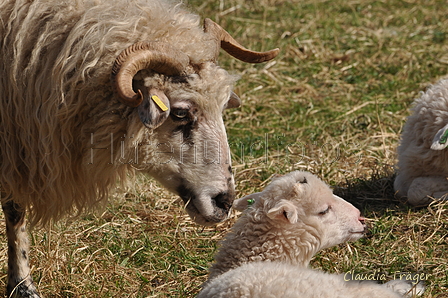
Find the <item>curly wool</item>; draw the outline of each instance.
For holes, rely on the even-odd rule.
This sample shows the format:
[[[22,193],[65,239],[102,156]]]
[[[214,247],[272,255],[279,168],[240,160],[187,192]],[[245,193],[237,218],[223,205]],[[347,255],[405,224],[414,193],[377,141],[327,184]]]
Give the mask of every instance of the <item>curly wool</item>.
[[[318,250],[320,240],[317,232],[310,227],[297,228],[293,231],[277,229],[268,224],[261,222],[255,221],[253,216],[247,215],[238,222],[222,242],[221,246],[226,248],[219,251],[215,258],[215,262],[211,267],[209,271],[209,281],[223,273],[247,263],[262,261],[277,261],[295,264],[301,266],[307,266],[311,258]],[[260,221],[268,220],[265,218]]]
[[[119,180],[125,182],[134,170],[129,164],[114,162],[121,156],[108,154],[98,155],[95,166],[88,167],[92,148],[103,148],[109,146],[119,146],[123,136],[131,128],[136,137],[142,137],[144,130],[138,119],[131,109],[121,104],[113,93],[110,84],[110,75],[113,62],[122,50],[138,41],[160,41],[169,43],[190,56],[192,64],[211,60],[215,52],[214,42],[201,30],[199,17],[185,10],[182,5],[156,0],[85,0],[35,0],[4,0],[0,5],[0,48],[2,55],[0,62],[0,94],[2,105],[0,112],[0,181],[2,198],[12,197],[17,204],[29,210],[31,224],[46,224],[52,219],[56,220],[67,214],[73,214],[92,207],[107,197],[109,188]],[[226,87],[235,80],[227,75]]]
[[[323,188],[328,189],[326,185],[318,180],[318,178],[310,174],[304,174],[311,184],[304,184],[301,189],[295,189],[291,186],[296,183],[294,176],[286,177],[272,181],[265,189],[261,198],[255,202],[254,206],[247,209],[244,214],[235,224],[220,244],[221,248],[216,255],[214,264],[209,268],[209,281],[223,273],[247,263],[261,261],[277,261],[306,267],[311,259],[320,249],[322,232],[318,226],[305,222],[295,225],[287,226],[270,219],[267,214],[280,198],[299,197],[312,197],[321,192]],[[304,199],[302,212],[308,204]]]
[[[336,297],[345,298],[366,297],[399,298],[412,289],[412,285],[404,281],[398,280],[382,285],[371,282],[358,282],[340,275],[332,275],[306,268],[313,255],[321,249],[349,241],[357,240],[365,230],[364,220],[357,209],[349,203],[334,195],[327,185],[310,173],[295,171],[280,177],[273,181],[261,192],[252,194],[236,200],[234,204],[236,209],[245,211],[245,215],[240,217],[224,240],[211,268],[209,277],[197,298],[214,297],[218,298],[263,297],[313,298]],[[421,284],[416,290],[420,294],[425,290]],[[249,199],[253,204],[249,206]]]
[[[343,275],[328,274],[323,272],[280,262],[253,262],[241,266],[231,271],[225,273],[213,280],[196,298],[207,298],[211,297],[218,298],[276,298],[280,297],[297,298],[357,298],[361,297],[366,298],[404,298],[412,286],[402,282],[398,284],[395,289],[393,286],[377,284],[371,281],[367,281],[361,282],[345,279]],[[420,294],[424,291],[421,285],[416,290]]]

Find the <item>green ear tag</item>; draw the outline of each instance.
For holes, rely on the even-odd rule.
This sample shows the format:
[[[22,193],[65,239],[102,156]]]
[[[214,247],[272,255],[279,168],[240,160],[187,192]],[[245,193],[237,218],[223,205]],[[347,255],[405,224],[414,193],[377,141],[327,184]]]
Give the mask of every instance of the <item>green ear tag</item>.
[[[447,142],[448,138],[448,131],[447,129],[441,137],[439,141],[440,144],[445,144]]]
[[[247,202],[249,206],[254,204],[255,202],[255,200],[251,198],[252,199],[247,199]]]

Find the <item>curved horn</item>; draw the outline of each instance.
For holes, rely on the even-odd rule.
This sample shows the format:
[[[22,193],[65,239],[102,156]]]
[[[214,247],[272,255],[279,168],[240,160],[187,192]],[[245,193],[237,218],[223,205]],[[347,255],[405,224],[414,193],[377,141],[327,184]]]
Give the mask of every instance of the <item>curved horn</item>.
[[[125,49],[116,59],[112,69],[111,80],[114,88],[119,95],[122,102],[131,107],[136,107],[140,105],[143,99],[143,94],[139,89],[137,94],[132,87],[132,82],[133,78],[137,72],[143,69],[150,69],[158,73],[169,75],[178,75],[184,73],[189,63],[189,59],[187,55],[174,49],[167,44],[156,42],[151,43],[147,42],[138,42]]]
[[[219,25],[210,19],[208,18],[204,20],[204,32],[211,34],[217,40],[218,46],[217,53],[219,50],[219,46],[232,56],[244,62],[253,63],[259,63],[271,60],[277,56],[279,52],[278,48],[265,52],[257,52],[247,49],[241,45],[226,31]]]

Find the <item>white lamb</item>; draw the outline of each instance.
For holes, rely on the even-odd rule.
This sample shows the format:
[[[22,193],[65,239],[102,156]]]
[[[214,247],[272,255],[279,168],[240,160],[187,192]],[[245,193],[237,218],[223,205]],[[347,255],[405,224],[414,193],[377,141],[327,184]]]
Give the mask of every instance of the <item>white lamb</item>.
[[[210,276],[197,298],[212,297],[222,298],[251,297],[285,297],[296,298],[379,297],[384,298],[401,297],[412,288],[411,284],[397,280],[385,286],[370,282],[347,281],[347,275],[333,275],[306,268],[314,254],[323,249],[348,241],[353,241],[362,237],[365,231],[365,225],[358,209],[341,198],[334,195],[329,187],[315,176],[306,172],[295,171],[275,179],[266,188],[263,192],[252,194],[234,202],[235,209],[242,210],[249,205],[244,214],[236,223],[222,242],[221,247],[210,270]]]
[[[448,192],[448,151],[444,149],[448,146],[448,79],[443,79],[431,87],[417,99],[415,100],[413,108],[413,114],[409,116],[403,130],[401,138],[401,143],[398,149],[398,174],[395,180],[394,188],[399,197],[407,197],[407,201],[411,204],[416,206],[427,205],[434,199],[445,199]]]

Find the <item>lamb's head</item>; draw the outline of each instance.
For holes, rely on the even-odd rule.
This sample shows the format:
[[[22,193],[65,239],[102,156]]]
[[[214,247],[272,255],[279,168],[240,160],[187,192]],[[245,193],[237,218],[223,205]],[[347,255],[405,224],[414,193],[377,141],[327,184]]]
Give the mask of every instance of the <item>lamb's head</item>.
[[[360,215],[360,211],[351,204],[339,197],[333,194],[331,189],[317,177],[307,172],[296,171],[275,178],[262,192],[249,195],[235,201],[234,207],[239,210],[243,209],[247,206],[251,206],[250,210],[255,208],[261,217],[265,214],[270,224],[281,230],[289,230],[291,234],[296,230],[305,230],[319,240],[317,250],[327,248],[348,241],[353,241],[362,237],[365,231],[364,219]]]
[[[114,88],[121,101],[128,106],[136,108],[140,127],[145,126],[147,137],[142,139],[150,146],[139,146],[139,163],[134,167],[148,172],[167,188],[180,196],[185,201],[187,213],[199,224],[210,225],[226,219],[234,198],[234,180],[231,167],[230,154],[222,114],[225,109],[238,107],[242,101],[231,91],[235,78],[215,64],[221,42],[229,48],[222,47],[236,58],[248,62],[261,62],[274,58],[279,50],[262,53],[253,52],[244,48],[238,44],[218,25],[210,20],[206,20],[205,34],[211,40],[217,42],[210,60],[194,63],[188,55],[163,42],[140,42],[129,47],[117,58],[112,73]]]

